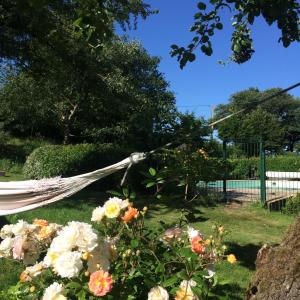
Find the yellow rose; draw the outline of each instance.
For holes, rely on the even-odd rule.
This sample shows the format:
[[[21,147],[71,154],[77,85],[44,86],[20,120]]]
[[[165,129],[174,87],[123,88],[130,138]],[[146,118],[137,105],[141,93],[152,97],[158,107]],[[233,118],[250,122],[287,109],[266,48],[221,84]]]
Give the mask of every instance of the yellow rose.
[[[227,256],[227,261],[232,264],[236,263],[237,261],[237,260],[234,254],[231,254]]]
[[[206,239],[204,243],[206,246],[210,246],[211,244],[211,240],[210,239]]]
[[[120,214],[122,207],[122,200],[116,197],[112,198],[110,198],[104,205],[104,213],[107,218],[117,218]]]

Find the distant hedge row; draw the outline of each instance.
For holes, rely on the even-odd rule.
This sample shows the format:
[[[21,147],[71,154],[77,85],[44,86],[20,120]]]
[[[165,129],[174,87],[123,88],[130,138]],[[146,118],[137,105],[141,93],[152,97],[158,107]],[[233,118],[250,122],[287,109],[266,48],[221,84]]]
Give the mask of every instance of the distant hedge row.
[[[233,179],[246,179],[250,177],[259,177],[259,158],[245,158],[243,159],[231,159],[229,162],[229,177]],[[269,171],[295,172],[300,172],[300,156],[277,156],[273,157],[266,157],[266,170]]]
[[[79,144],[77,145],[50,145],[41,147],[34,150],[27,159],[23,169],[25,175],[30,178],[36,179],[47,178],[57,176],[69,176],[78,175],[82,173],[92,171],[109,165],[117,162],[127,156],[129,152],[122,149],[121,148],[111,144],[101,144],[97,145],[93,144]]]

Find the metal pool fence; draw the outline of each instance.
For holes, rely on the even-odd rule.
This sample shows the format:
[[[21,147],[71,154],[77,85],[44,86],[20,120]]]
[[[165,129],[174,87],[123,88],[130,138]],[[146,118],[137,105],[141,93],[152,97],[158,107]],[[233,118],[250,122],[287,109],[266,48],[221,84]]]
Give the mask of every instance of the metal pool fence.
[[[223,142],[223,156],[224,162],[223,178],[219,178],[214,181],[208,183],[200,182],[199,187],[213,193],[217,193],[222,195],[224,201],[237,201],[241,202],[254,201],[259,201],[271,208],[281,209],[288,198],[300,192],[300,172],[287,172],[271,171],[266,169],[266,152],[263,141],[255,141],[251,142],[241,142],[233,144]]]

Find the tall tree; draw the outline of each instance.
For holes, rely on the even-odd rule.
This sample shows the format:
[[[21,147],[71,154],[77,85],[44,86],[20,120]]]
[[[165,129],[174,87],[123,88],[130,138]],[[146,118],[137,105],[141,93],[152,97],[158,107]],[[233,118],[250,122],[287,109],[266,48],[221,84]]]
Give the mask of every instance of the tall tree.
[[[148,5],[141,0],[73,0],[69,1],[61,0],[2,0],[0,4],[0,58],[14,60],[21,64],[26,65],[31,64],[37,55],[37,49],[46,48],[51,48],[56,51],[58,55],[61,53],[66,53],[65,49],[71,46],[67,42],[70,33],[85,40],[87,45],[95,44],[100,47],[113,36],[114,28],[114,22],[118,23],[123,27],[132,25],[132,17],[135,21],[138,16],[145,18],[150,14],[153,13]]]
[[[104,45],[99,55],[91,54],[89,50],[81,49],[80,56],[75,56],[72,62],[59,60],[52,52],[40,51],[40,57],[50,62],[43,65],[43,72],[37,72],[29,68],[16,75],[9,77],[0,94],[0,117],[5,123],[5,128],[15,134],[49,136],[65,143],[75,141],[127,143],[135,148],[149,148],[159,144],[176,118],[175,100],[173,95],[168,89],[168,85],[163,76],[158,70],[159,58],[151,57],[138,43],[125,41],[115,38],[113,42]],[[24,120],[24,115],[32,116]]]
[[[215,118],[218,119],[245,108],[245,112],[235,116],[220,123],[217,127],[220,138],[235,142],[241,140],[258,139],[262,137],[265,141],[268,149],[276,151],[286,149],[292,151],[296,142],[299,141],[300,123],[298,122],[300,105],[298,100],[288,94],[283,94],[270,100],[261,103],[258,107],[255,105],[258,101],[281,90],[279,89],[272,89],[261,92],[257,89],[252,88],[247,90],[236,93],[231,96],[228,104],[217,106]]]

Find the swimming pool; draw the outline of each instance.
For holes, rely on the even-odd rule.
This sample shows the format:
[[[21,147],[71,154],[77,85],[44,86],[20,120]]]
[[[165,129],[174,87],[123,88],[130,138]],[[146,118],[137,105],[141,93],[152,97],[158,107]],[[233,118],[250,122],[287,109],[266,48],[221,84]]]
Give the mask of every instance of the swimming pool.
[[[226,184],[227,189],[260,189],[260,180],[228,180],[227,179]],[[300,189],[300,181],[278,180],[266,180],[266,188],[269,189],[276,189],[280,190],[285,189],[296,189],[296,190]],[[224,181],[220,180],[219,181],[209,182],[206,187],[205,182],[201,181],[198,183],[198,187],[203,188],[208,187],[210,188],[223,189],[223,182]]]

